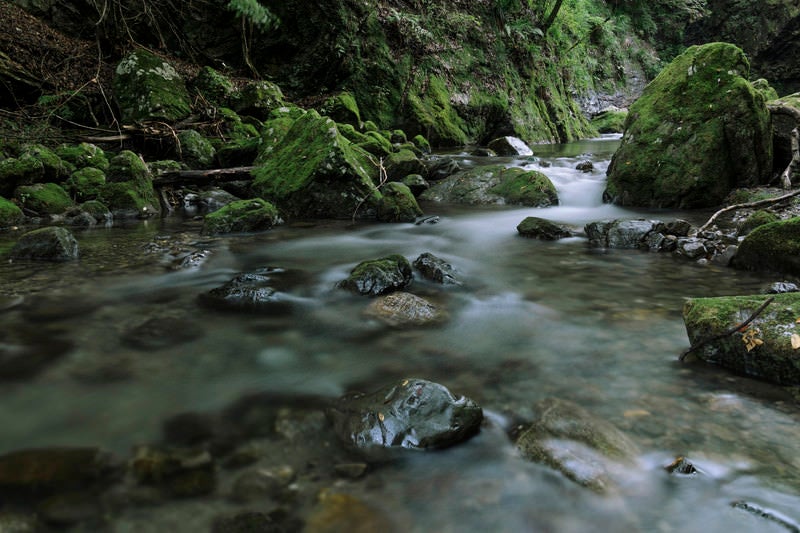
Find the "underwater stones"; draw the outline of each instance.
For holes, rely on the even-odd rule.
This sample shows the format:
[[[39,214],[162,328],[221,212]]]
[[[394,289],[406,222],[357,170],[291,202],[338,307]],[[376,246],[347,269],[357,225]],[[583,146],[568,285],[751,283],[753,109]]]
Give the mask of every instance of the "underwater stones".
[[[519,138],[511,136],[505,136],[493,140],[486,146],[500,156],[529,156],[533,155],[533,152],[527,144]]]
[[[421,195],[421,199],[430,201],[476,205],[505,204],[522,205],[532,207],[546,207],[558,204],[558,196],[554,185],[545,175],[537,171],[527,171],[520,168],[509,168],[503,165],[489,165],[458,172],[449,177],[437,182]]]
[[[271,203],[259,198],[254,199],[234,201],[215,211],[206,215],[203,222],[202,235],[212,235],[261,231],[266,230],[283,223],[278,211]]]
[[[424,252],[414,260],[413,266],[425,279],[445,285],[461,285],[461,282],[457,279],[455,269],[451,264],[429,252]]]
[[[800,217],[795,217],[787,220],[773,222],[758,226],[749,233],[739,245],[737,252],[731,263],[735,268],[754,271],[776,272],[785,274],[800,275]]]
[[[367,153],[355,146],[337,131],[336,124],[330,119],[324,118],[314,111],[309,111],[296,120],[291,128],[269,153],[253,171],[253,191],[259,196],[274,202],[281,210],[291,216],[310,218],[372,218],[381,195],[372,180],[377,173],[375,164],[370,160]]]
[[[47,227],[31,231],[23,234],[11,250],[10,255],[13,259],[26,259],[59,262],[77,260],[79,256],[78,242],[70,231],[61,227]]]
[[[382,196],[378,203],[376,216],[379,221],[386,222],[414,222],[418,216],[422,216],[423,212],[411,191],[406,185],[396,182],[388,182],[381,189]]]
[[[706,339],[706,343],[689,352],[704,361],[724,367],[737,373],[761,379],[782,385],[795,386],[800,385],[800,360],[793,345],[792,335],[800,335],[800,325],[796,321],[800,313],[800,293],[793,292],[773,295],[774,299],[750,324],[745,332],[726,333],[756,311],[768,297],[764,295],[738,296],[707,298],[694,298],[687,301],[683,309],[683,319],[691,346]],[[758,342],[749,342],[745,336],[746,332]]]
[[[401,448],[410,449],[444,448],[460,443],[478,432],[483,418],[482,409],[471,399],[453,394],[443,385],[421,379],[405,379],[370,394],[351,394],[338,399],[326,412],[333,424],[335,432],[347,445],[367,454],[374,452],[379,455],[387,449]]]
[[[403,529],[398,528],[384,511],[355,496],[344,493],[327,490],[322,492],[303,529],[307,533],[358,532],[372,532],[395,533]]]
[[[51,447],[45,448],[17,450],[0,456],[0,493],[9,496],[43,496],[59,492],[107,485],[117,479],[120,473],[120,466],[110,454],[98,448],[88,447]]]
[[[390,294],[378,297],[372,301],[365,311],[365,315],[376,319],[387,325],[395,327],[431,325],[443,321],[446,317],[445,313],[436,306],[425,299],[409,293],[398,291]]]
[[[533,238],[541,240],[549,240],[551,241],[571,237],[573,233],[566,227],[548,220],[536,217],[526,217],[516,228],[519,234],[524,237]]]
[[[268,314],[285,314],[291,311],[293,303],[285,291],[299,282],[302,276],[300,272],[271,267],[265,267],[252,272],[240,274],[221,286],[199,296],[199,302],[208,307],[221,310],[263,313]]]
[[[184,118],[191,113],[190,97],[182,78],[172,65],[155,55],[143,49],[139,49],[129,54],[118,63],[113,81],[114,93],[122,115],[122,121],[126,124],[148,121],[160,121],[173,122]]]
[[[728,43],[711,43],[689,48],[662,71],[631,107],[622,141],[609,166],[606,197],[624,206],[695,208],[719,205],[730,191],[737,187],[753,186],[766,181],[772,176],[772,132],[770,116],[762,96],[748,80],[749,64],[743,52],[738,48]]]
[[[204,331],[191,320],[166,316],[150,318],[122,333],[120,339],[125,345],[142,350],[157,350],[175,346],[203,337]]]
[[[632,461],[638,453],[637,447],[629,438],[608,422],[597,418],[578,405],[568,401],[554,398],[549,398],[538,402],[534,407],[537,417],[517,438],[516,445],[524,457],[530,460],[545,464],[560,471],[571,480],[599,492],[606,492],[610,487],[611,481],[608,475],[608,468],[612,461],[621,462]]]
[[[59,334],[52,332],[43,335],[41,328],[37,327],[10,326],[0,329],[0,338],[4,339],[0,346],[0,380],[7,381],[16,381],[28,379],[35,376],[44,371],[73,348],[73,342],[62,339]]]
[[[379,259],[369,260],[359,263],[352,269],[348,278],[338,283],[339,287],[361,295],[375,296],[402,289],[411,283],[413,276],[411,265],[406,258],[398,254],[394,254]]]
[[[214,460],[207,450],[162,449],[146,446],[139,446],[135,450],[130,469],[137,482],[142,485],[155,487],[174,497],[184,498],[202,496],[212,493],[216,488],[216,480]]]
[[[256,468],[243,472],[234,482],[231,493],[232,500],[243,503],[261,501],[268,499],[280,501],[289,497],[291,493],[290,485],[294,480],[296,476],[294,469],[287,465],[268,468]]]
[[[20,208],[14,203],[0,196],[0,228],[7,228],[19,224],[24,220],[24,216]]]

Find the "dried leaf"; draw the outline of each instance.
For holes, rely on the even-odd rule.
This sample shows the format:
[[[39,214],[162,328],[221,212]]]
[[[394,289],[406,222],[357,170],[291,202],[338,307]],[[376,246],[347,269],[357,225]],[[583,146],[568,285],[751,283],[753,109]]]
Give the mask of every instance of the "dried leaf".
[[[379,412],[378,415],[379,420],[382,422],[386,419],[385,418],[384,414]]]
[[[800,318],[797,318],[796,321],[796,323],[800,323]]]
[[[800,347],[800,335],[796,334],[792,334],[791,339],[791,344],[793,349],[796,350]]]

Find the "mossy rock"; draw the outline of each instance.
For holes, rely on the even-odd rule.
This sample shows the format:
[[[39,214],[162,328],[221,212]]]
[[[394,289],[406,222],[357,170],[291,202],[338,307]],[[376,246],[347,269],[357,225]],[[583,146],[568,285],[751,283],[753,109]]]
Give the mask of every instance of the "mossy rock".
[[[43,163],[39,160],[29,156],[23,156],[19,158],[10,158],[0,161],[0,196],[11,196],[16,188],[21,185],[28,185],[42,181],[45,175]]]
[[[273,83],[265,80],[251,81],[241,90],[233,104],[233,109],[239,114],[252,116],[262,120],[269,118],[270,113],[275,110],[285,106],[285,99],[280,87]]]
[[[388,182],[381,188],[382,196],[378,204],[377,211],[377,219],[384,222],[414,222],[423,212],[416,200],[409,187],[401,183],[393,182]]]
[[[606,196],[616,203],[628,206],[694,208],[716,206],[736,187],[754,186],[770,180],[772,165],[772,132],[770,116],[763,97],[748,80],[749,63],[743,52],[735,46],[727,43],[713,43],[689,48],[662,71],[630,108],[621,145],[609,166]]]
[[[20,208],[14,203],[0,196],[0,228],[7,228],[19,224],[24,220],[24,216]]]
[[[84,142],[76,145],[68,144],[61,145],[54,151],[62,160],[67,162],[72,165],[77,169],[82,169],[88,167],[96,168],[103,171],[107,171],[109,167],[109,161],[104,151],[96,145]]]
[[[343,123],[352,125],[360,129],[362,125],[361,117],[358,105],[355,96],[349,92],[342,92],[326,99],[319,108],[319,113],[324,116],[328,116],[338,123]]]
[[[800,293],[773,294],[774,299],[750,324],[744,332],[724,334],[752,315],[768,297],[764,295],[738,296],[707,298],[695,298],[687,301],[683,310],[683,317],[690,343],[694,345],[706,339],[714,338],[690,353],[707,362],[727,368],[737,373],[784,385],[800,386],[800,356],[792,345],[792,336],[800,333],[800,325],[796,322],[800,312]],[[748,336],[754,341],[748,343]]]
[[[282,223],[277,209],[270,203],[260,198],[241,200],[232,202],[216,211],[205,216],[202,233],[206,235],[215,235],[219,234],[251,232],[266,230]]]
[[[218,106],[223,105],[229,105],[230,100],[236,92],[236,88],[230,78],[209,66],[204,66],[200,71],[192,82],[192,86],[195,92],[211,103]]]
[[[210,141],[202,136],[197,130],[183,130],[178,133],[177,137],[179,149],[179,153],[183,162],[191,169],[206,169],[211,167],[215,159],[216,151]]]
[[[379,132],[375,131],[370,131],[362,135],[362,141],[355,143],[360,147],[367,152],[376,156],[381,157],[387,156],[394,151],[391,142]]]
[[[753,229],[766,224],[778,221],[779,217],[773,212],[764,210],[757,210],[740,223],[737,229],[740,236],[749,234]]]
[[[427,154],[431,152],[432,150],[430,142],[421,134],[418,134],[413,137],[412,141],[422,153]]]
[[[73,202],[67,193],[60,185],[53,183],[38,183],[31,185],[18,187],[15,192],[15,198],[20,206],[42,215],[57,214],[62,213],[74,205]]]
[[[628,115],[628,110],[607,110],[598,114],[592,118],[592,124],[600,134],[620,133],[624,133],[624,125]]]
[[[297,119],[286,116],[274,118],[264,122],[260,134],[260,144],[257,155],[255,159],[255,165],[259,165],[264,163],[270,159],[276,148],[280,146],[288,132],[292,129]]]
[[[97,199],[107,206],[116,218],[147,218],[157,215],[160,211],[160,204],[153,187],[150,170],[141,158],[136,154],[130,151],[123,151],[111,160],[106,184],[102,186]]]
[[[85,202],[79,206],[81,211],[88,214],[98,222],[107,222],[113,220],[113,215],[106,205],[99,201],[95,200],[90,200]]]
[[[107,181],[113,182],[137,181],[150,179],[151,175],[150,170],[140,156],[133,152],[128,150],[124,150],[114,157],[111,160],[107,174]]]
[[[185,165],[177,161],[169,159],[161,160],[148,162],[147,166],[150,172],[151,176],[160,176],[168,173],[177,172],[187,169]]]
[[[450,103],[450,92],[445,81],[439,77],[431,76],[425,87],[417,87],[409,93],[408,100],[410,115],[406,118],[405,130],[416,134],[424,134],[433,145],[440,146],[462,146],[468,143],[467,124]]]
[[[43,181],[48,181],[57,182],[67,177],[74,168],[68,163],[63,160],[51,149],[39,144],[33,144],[24,146],[19,158],[24,158],[29,157],[41,161],[44,170]]]
[[[397,152],[389,154],[384,163],[386,173],[388,181],[398,181],[411,174],[427,174],[427,168],[414,152],[404,149]]]
[[[292,127],[274,147],[263,146],[258,159],[262,164],[253,170],[253,190],[257,196],[273,201],[281,211],[295,217],[326,218],[373,217],[380,194],[373,181],[378,171],[366,153],[355,146],[338,132],[335,122],[311,110],[295,121]]]
[[[800,216],[788,220],[773,222],[757,227],[750,232],[740,244],[731,264],[736,268],[756,271],[775,272],[800,276]]]
[[[419,197],[424,200],[474,205],[504,204],[515,204],[533,207],[546,207],[558,204],[557,190],[548,177],[537,171],[527,171],[517,167],[508,168],[503,165],[489,165],[458,172],[436,183]]]
[[[519,234],[524,237],[542,240],[558,240],[563,238],[572,237],[572,232],[564,226],[542,218],[534,217],[526,217],[516,228]]]
[[[103,171],[94,167],[84,167],[74,172],[65,183],[65,188],[71,197],[78,201],[84,201],[96,199],[99,194],[101,189],[106,182],[106,177]]]
[[[766,102],[778,99],[779,96],[776,90],[772,87],[770,85],[768,80],[760,78],[752,82],[752,84],[754,89],[760,93]]]
[[[15,259],[25,259],[58,262],[70,261],[78,259],[79,253],[78,242],[69,230],[61,227],[45,227],[28,232],[22,235],[10,252],[11,257]]]
[[[183,79],[173,66],[159,57],[143,49],[139,49],[129,54],[118,63],[113,81],[114,94],[122,116],[123,123],[127,124],[148,121],[158,121],[175,122],[188,116],[191,111],[191,101]]]
[[[382,258],[365,261],[358,264],[352,269],[348,278],[339,283],[339,287],[361,295],[375,296],[403,289],[410,284],[413,278],[413,273],[410,262],[403,256],[398,254],[393,254]]]

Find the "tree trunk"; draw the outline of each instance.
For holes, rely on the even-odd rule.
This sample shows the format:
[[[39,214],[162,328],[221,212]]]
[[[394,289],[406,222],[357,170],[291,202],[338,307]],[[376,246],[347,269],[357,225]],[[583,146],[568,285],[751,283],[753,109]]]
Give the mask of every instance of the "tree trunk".
[[[563,2],[563,0],[556,0],[556,1],[549,15],[545,20],[545,22],[542,28],[542,32],[546,33],[553,24],[559,12]]]

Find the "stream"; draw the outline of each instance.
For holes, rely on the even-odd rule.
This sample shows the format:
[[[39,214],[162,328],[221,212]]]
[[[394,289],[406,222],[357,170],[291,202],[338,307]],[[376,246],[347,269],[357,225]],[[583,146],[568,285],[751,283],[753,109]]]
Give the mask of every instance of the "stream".
[[[480,434],[465,443],[443,451],[407,454],[356,479],[306,479],[302,474],[326,452],[300,444],[280,457],[298,470],[298,485],[319,483],[356,496],[394,524],[397,531],[621,531],[784,532],[800,522],[800,410],[787,390],[696,363],[678,363],[678,355],[689,345],[680,312],[687,298],[762,292],[775,279],[637,250],[595,250],[581,235],[552,243],[520,238],[515,228],[526,216],[538,216],[582,228],[586,222],[617,217],[683,218],[701,224],[710,213],[637,212],[601,203],[605,172],[619,139],[611,137],[563,145],[534,146],[536,161],[495,158],[490,160],[540,170],[555,182],[562,205],[541,209],[502,206],[476,207],[423,204],[424,213],[440,217],[436,224],[383,224],[330,221],[285,225],[257,235],[199,237],[200,221],[179,216],[107,228],[76,230],[82,259],[70,264],[0,263],[0,294],[23,296],[23,304],[2,311],[2,334],[21,331],[39,349],[66,352],[31,379],[0,382],[0,452],[43,446],[97,446],[128,458],[135,445],[159,441],[163,421],[176,413],[218,411],[245,395],[267,391],[272,395],[336,397],[353,388],[371,391],[403,376],[430,379],[479,402],[488,418]],[[631,465],[611,473],[616,490],[598,496],[547,467],[522,460],[505,433],[514,422],[529,417],[534,403],[549,396],[570,400],[622,430],[642,449]],[[443,287],[416,278],[408,290],[444,307],[450,318],[440,326],[392,330],[361,315],[369,300],[334,288],[358,262],[398,252],[411,260],[428,251],[454,265],[464,285]],[[198,307],[197,296],[243,272],[265,266],[297,270],[304,282],[292,295],[297,311],[286,316],[225,314]],[[122,509],[113,519],[113,531],[207,531],[214,515],[243,508],[223,497],[227,481],[221,479],[218,495]],[[212,253],[199,268],[170,270],[168,253],[148,253],[148,246],[160,242],[184,242]],[[181,324],[178,343],[138,345],[129,333],[152,317]],[[686,456],[700,471],[694,476],[671,477],[663,469],[679,456]],[[16,237],[0,233],[0,254],[7,252]],[[588,158],[595,171],[581,174],[574,166]],[[465,165],[482,164],[479,158],[455,154]],[[732,505],[737,501],[764,511],[759,515]]]

